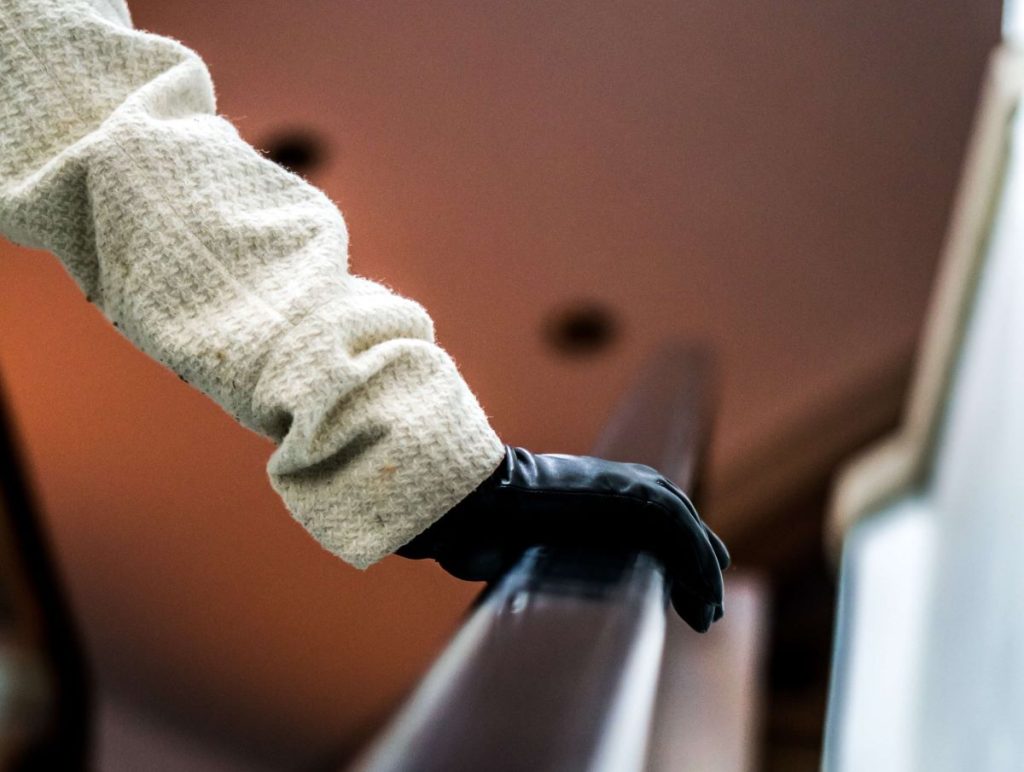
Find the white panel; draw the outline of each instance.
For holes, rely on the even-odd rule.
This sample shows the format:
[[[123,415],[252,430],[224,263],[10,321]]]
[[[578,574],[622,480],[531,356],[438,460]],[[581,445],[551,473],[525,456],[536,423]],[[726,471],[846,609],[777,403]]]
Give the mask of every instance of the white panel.
[[[924,768],[931,770],[1018,770],[1024,768],[1024,581],[1024,170],[1020,152],[1024,147],[1024,123],[1018,119],[1003,202],[992,233],[990,251],[978,291],[977,307],[969,327],[934,472],[934,493],[939,536],[934,604],[931,610],[929,647],[923,652],[926,665],[919,738]]]
[[[1003,27],[1003,35],[1004,39],[1019,45],[1024,43],[1024,13],[1022,13],[1022,3],[1018,0],[1006,0],[1004,4]]]
[[[927,598],[934,550],[934,517],[928,501],[914,496],[855,526],[845,545],[839,603],[836,657],[831,691],[825,755],[828,769],[846,771],[896,772],[912,768],[914,716],[920,676],[920,652],[925,646]]]
[[[1018,118],[1011,134],[1004,186],[988,240],[986,255],[952,383],[951,396],[940,427],[936,455],[922,493],[893,504],[854,527],[847,537],[825,767],[840,770],[921,770],[947,772],[975,769],[996,772],[1024,769],[1024,541],[1024,162],[1024,122]]]

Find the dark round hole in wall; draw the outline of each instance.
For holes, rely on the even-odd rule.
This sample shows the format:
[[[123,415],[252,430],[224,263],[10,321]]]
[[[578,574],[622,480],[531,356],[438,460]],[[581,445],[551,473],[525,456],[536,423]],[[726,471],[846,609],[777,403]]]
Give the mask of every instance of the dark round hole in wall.
[[[568,306],[558,310],[550,316],[546,325],[546,337],[550,345],[561,354],[574,356],[583,355],[591,355],[604,351],[613,343],[619,332],[619,325],[612,310],[604,304],[596,301],[578,301]]]
[[[292,172],[302,175],[308,174],[321,165],[326,155],[324,143],[314,134],[307,130],[292,129],[280,132],[272,136],[264,143],[267,157]]]

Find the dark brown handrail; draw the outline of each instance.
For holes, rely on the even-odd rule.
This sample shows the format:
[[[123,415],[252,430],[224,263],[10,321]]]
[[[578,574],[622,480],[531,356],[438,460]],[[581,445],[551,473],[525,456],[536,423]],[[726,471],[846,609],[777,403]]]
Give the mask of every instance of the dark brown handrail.
[[[646,555],[535,547],[502,581],[488,591],[386,732],[358,760],[353,768],[366,772],[510,772],[554,770],[601,770],[627,772],[644,768],[665,633],[665,586],[660,566]],[[665,472],[685,489],[696,489],[708,430],[710,361],[703,350],[673,345],[657,354],[608,424],[593,453],[606,458],[647,463]]]

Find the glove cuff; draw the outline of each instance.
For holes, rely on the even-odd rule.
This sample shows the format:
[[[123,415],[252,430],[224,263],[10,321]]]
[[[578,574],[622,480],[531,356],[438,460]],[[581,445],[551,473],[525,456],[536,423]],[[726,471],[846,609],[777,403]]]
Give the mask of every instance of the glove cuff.
[[[504,477],[513,448],[506,445],[506,454],[500,465],[472,491],[449,511],[406,544],[395,550],[395,554],[410,559],[436,559],[443,553],[445,546],[455,541],[462,530],[465,518],[472,513],[479,517],[482,499],[499,484]]]

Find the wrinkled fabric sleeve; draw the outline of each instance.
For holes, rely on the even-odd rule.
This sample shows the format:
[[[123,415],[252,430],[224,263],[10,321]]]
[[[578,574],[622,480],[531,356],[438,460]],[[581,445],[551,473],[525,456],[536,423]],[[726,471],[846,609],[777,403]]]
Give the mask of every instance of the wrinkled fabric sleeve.
[[[216,112],[212,83],[200,57],[174,40],[133,29],[123,0],[0,0],[0,232],[15,242],[55,253],[91,300],[135,344],[207,394],[243,424],[278,444],[267,466],[272,483],[294,515],[325,548],[358,567],[367,566],[410,540],[465,496],[500,463],[504,448],[448,355],[434,343],[432,323],[422,307],[347,271],[347,232],[340,212],[323,193],[262,157]]]

